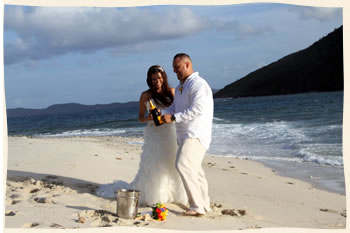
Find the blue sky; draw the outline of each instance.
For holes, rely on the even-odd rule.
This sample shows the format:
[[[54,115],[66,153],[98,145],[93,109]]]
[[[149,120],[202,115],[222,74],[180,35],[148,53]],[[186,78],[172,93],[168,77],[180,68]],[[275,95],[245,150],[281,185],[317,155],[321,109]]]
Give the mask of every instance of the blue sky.
[[[39,7],[5,6],[4,21],[5,91],[7,108],[45,108],[53,104],[70,103],[93,104],[106,104],[116,102],[138,101],[141,92],[147,89],[146,81],[146,72],[151,65],[158,64],[164,67],[169,77],[170,84],[175,87],[178,82],[171,65],[173,56],[179,52],[186,52],[192,57],[194,68],[215,89],[219,89],[257,69],[269,64],[293,52],[306,48],[342,24],[342,9],[299,6],[283,4],[263,4],[259,3],[218,6],[156,6],[117,8],[77,7],[66,8],[58,7]]]

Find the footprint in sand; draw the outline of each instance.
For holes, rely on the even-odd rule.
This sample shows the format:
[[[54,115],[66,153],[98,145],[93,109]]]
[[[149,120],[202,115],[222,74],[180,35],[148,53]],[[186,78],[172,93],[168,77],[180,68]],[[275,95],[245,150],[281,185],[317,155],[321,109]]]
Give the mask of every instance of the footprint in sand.
[[[134,225],[139,226],[146,226],[150,223],[146,223],[152,218],[150,216],[148,217],[131,219],[126,219],[120,218],[113,213],[105,210],[84,210],[86,211],[82,211],[77,214],[77,219],[76,221],[83,224],[90,224],[91,226],[104,227],[111,227],[116,225],[125,226],[130,226]]]
[[[320,211],[325,212],[336,214],[340,214],[341,216],[346,217],[346,210],[338,211],[330,209],[325,208],[321,208]]]
[[[59,224],[54,223],[49,226],[53,228],[58,228],[65,229],[65,227],[63,227],[63,226]]]
[[[15,216],[16,214],[16,212],[12,211],[6,211],[5,216]]]
[[[40,189],[36,188],[32,190],[31,189],[30,193],[35,193],[40,191]]]
[[[337,211],[325,208],[324,209],[322,208],[321,207],[320,211],[324,212],[337,213]]]
[[[20,194],[15,193],[15,194],[10,195],[11,200],[12,199],[20,198],[24,197]]]
[[[341,211],[340,210],[339,214],[344,217],[346,218],[347,216],[346,210],[345,209]]]
[[[236,216],[240,217],[246,215],[246,210],[236,209],[238,210],[234,209],[225,209],[220,212],[224,215]]]
[[[11,205],[14,205],[22,201],[18,200],[12,200]]]
[[[42,203],[45,204],[43,203],[49,204],[53,204],[53,201],[46,197],[36,197],[38,198],[34,198],[34,201],[38,203]]]
[[[88,223],[93,226],[100,226],[102,227],[114,225],[118,223],[119,221],[118,217],[113,214],[113,213],[103,210],[88,210],[84,211],[81,211],[77,216],[77,220],[75,220],[79,223],[84,224]]]
[[[208,167],[212,167],[216,165],[215,161],[214,163],[210,162],[209,162],[207,163]]]
[[[23,226],[23,227],[28,228],[35,227],[39,225],[40,224],[35,222],[33,223],[25,223]]]

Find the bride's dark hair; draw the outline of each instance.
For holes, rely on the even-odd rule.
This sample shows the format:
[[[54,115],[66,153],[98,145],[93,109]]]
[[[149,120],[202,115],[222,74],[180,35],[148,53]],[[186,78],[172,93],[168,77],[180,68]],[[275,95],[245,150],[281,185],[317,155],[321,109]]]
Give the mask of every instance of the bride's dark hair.
[[[152,96],[156,103],[164,106],[167,107],[171,105],[174,99],[174,97],[170,89],[167,78],[167,74],[166,73],[162,67],[158,65],[154,65],[149,68],[149,69],[147,73],[147,83],[150,89]],[[163,81],[162,87],[160,93],[156,92],[154,86],[153,88],[152,79],[152,75],[156,73],[160,73],[162,75]]]

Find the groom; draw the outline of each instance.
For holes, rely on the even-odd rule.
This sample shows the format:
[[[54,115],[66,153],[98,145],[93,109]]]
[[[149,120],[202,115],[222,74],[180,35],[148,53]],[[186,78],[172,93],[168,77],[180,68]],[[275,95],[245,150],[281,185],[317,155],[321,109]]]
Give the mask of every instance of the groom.
[[[175,91],[175,96],[173,104],[167,109],[162,111],[163,115],[163,121],[167,123],[175,120],[177,137],[178,149],[176,159],[176,167],[182,180],[189,199],[190,209],[184,212],[184,215],[191,216],[199,216],[203,215],[210,210],[210,202],[208,194],[208,184],[201,164],[211,141],[211,136],[213,116],[213,97],[211,89],[206,81],[199,76],[198,72],[193,71],[191,58],[186,53],[181,53],[174,56],[173,63],[173,68],[180,82]]]

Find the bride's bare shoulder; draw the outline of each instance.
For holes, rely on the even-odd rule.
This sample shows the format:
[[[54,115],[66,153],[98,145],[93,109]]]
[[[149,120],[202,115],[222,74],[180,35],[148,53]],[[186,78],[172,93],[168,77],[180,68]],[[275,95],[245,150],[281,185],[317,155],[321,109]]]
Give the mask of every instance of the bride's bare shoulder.
[[[144,102],[149,100],[150,98],[151,100],[151,91],[149,90],[145,90],[147,91],[142,92],[140,97],[140,101]]]
[[[170,88],[170,92],[171,92],[174,97],[175,95],[175,88]]]

